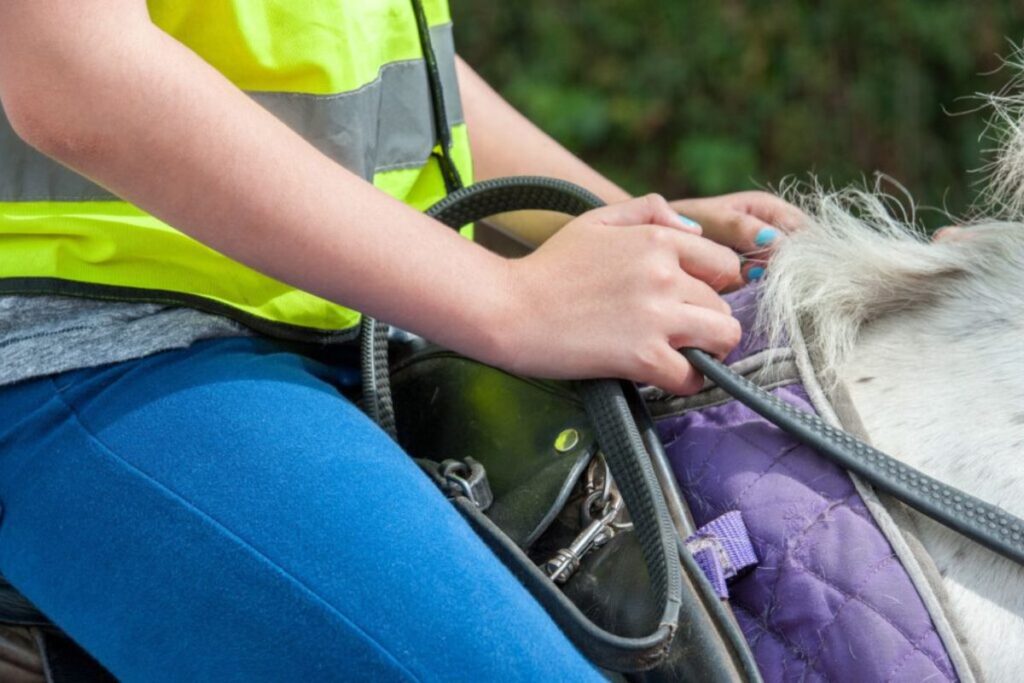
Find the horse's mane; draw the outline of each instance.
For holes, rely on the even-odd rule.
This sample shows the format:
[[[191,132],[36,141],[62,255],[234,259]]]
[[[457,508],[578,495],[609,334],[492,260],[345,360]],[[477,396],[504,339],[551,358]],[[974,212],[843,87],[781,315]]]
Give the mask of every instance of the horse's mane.
[[[825,376],[833,375],[850,353],[863,327],[882,317],[941,310],[945,315],[935,317],[935,325],[960,341],[991,328],[992,320],[1024,319],[1024,223],[980,219],[971,223],[968,238],[935,243],[905,219],[893,215],[883,194],[860,190],[829,192],[818,190],[803,193],[799,200],[810,218],[809,224],[783,241],[773,259],[761,296],[760,323],[775,341],[782,339],[788,326],[798,323]],[[955,330],[957,319],[963,325]]]
[[[834,376],[854,346],[861,328],[882,317],[942,309],[946,314],[938,326],[948,328],[960,319],[963,328],[944,330],[962,340],[990,329],[992,319],[1024,321],[1024,50],[1014,56],[1019,76],[1011,87],[995,95],[983,96],[994,112],[987,132],[995,142],[975,218],[960,224],[971,230],[967,238],[933,243],[906,211],[893,210],[901,205],[878,189],[825,190],[816,185],[783,193],[807,212],[810,222],[781,243],[770,267],[761,302],[759,323],[776,342],[782,339],[788,326],[799,324],[826,377]]]
[[[993,94],[981,94],[977,97],[990,108],[992,113],[983,137],[993,142],[989,162],[981,169],[987,172],[987,182],[981,192],[981,196],[991,214],[1019,221],[1024,215],[1024,46],[1017,46],[1009,59],[1004,62],[1004,68],[1016,71],[1015,75],[1001,91]]]
[[[787,194],[807,212],[810,224],[780,242],[762,291],[760,321],[777,344],[789,329],[800,329],[817,368],[827,382],[844,382],[856,412],[874,444],[904,462],[1017,514],[1024,515],[1020,454],[1024,436],[1024,172],[1024,95],[1001,93],[989,99],[996,109],[990,133],[997,142],[978,206],[960,238],[935,242],[879,188],[830,191],[816,186]],[[1024,635],[1021,569],[982,550],[952,532],[921,520],[905,525],[900,514],[895,517],[927,549],[944,584],[939,599],[951,614],[951,622],[980,664],[980,674],[992,680],[1014,680],[1020,672],[1021,653],[1006,649],[1007,638],[1019,642]]]

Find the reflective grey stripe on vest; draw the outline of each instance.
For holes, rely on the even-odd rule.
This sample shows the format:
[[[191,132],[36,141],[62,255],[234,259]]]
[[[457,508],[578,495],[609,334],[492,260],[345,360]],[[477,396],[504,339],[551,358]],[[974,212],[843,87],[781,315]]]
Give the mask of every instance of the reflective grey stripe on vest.
[[[377,172],[423,166],[436,142],[431,110],[429,83],[424,60],[418,59],[385,64],[374,81],[354,91],[333,95],[315,95],[291,93],[250,93],[254,99],[332,159],[368,180]],[[112,194],[26,145],[13,131],[0,109],[0,201],[83,201],[116,199]],[[455,55],[451,23],[431,28],[431,37],[438,60],[448,116],[453,125],[462,122],[463,117],[455,73]]]

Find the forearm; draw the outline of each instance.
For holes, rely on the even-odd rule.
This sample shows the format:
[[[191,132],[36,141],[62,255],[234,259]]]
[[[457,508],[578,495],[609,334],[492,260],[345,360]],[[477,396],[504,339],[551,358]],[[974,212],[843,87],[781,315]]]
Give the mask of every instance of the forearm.
[[[149,23],[143,2],[127,6],[119,22],[109,22],[110,12],[84,2],[78,17],[57,11],[48,22],[36,22],[48,3],[39,0],[34,8],[6,12],[0,30],[0,97],[13,124],[31,143],[145,210],[226,255],[288,283],[411,329],[453,348],[487,358],[492,355],[491,318],[500,312],[504,296],[505,262],[381,192],[328,159],[184,47]]]
[[[479,180],[513,175],[539,175],[567,180],[590,190],[609,203],[628,199],[630,195],[570,152],[536,126],[509,104],[463,61],[458,59],[458,72],[465,114],[468,125],[476,175]],[[565,222],[565,217],[541,212],[522,212],[514,216],[501,217],[497,220],[501,227],[534,244],[542,242]]]

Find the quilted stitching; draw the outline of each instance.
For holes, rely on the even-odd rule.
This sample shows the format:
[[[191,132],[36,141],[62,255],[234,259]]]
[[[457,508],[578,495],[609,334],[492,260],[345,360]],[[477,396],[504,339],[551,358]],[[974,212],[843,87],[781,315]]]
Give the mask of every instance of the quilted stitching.
[[[853,681],[956,680],[955,672],[918,593],[845,472],[734,401],[661,421],[659,426],[671,463],[699,526],[734,508],[742,512],[761,563],[752,571],[733,582],[730,591],[736,615],[767,681]],[[801,386],[789,385],[771,392],[803,410],[813,410]],[[764,348],[763,342],[748,334],[729,361]],[[748,292],[739,298],[749,311],[753,297]],[[744,306],[733,305],[742,320]]]

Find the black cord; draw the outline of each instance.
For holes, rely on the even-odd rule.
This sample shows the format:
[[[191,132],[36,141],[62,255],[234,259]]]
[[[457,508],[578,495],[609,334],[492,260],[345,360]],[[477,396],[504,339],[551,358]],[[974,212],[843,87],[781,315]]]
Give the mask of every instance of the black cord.
[[[434,126],[440,152],[433,152],[432,156],[438,159],[448,194],[464,187],[463,181],[451,154],[453,144],[450,123],[444,97],[444,90],[425,12],[420,0],[411,0],[416,19],[420,42],[423,52],[430,88]]]

